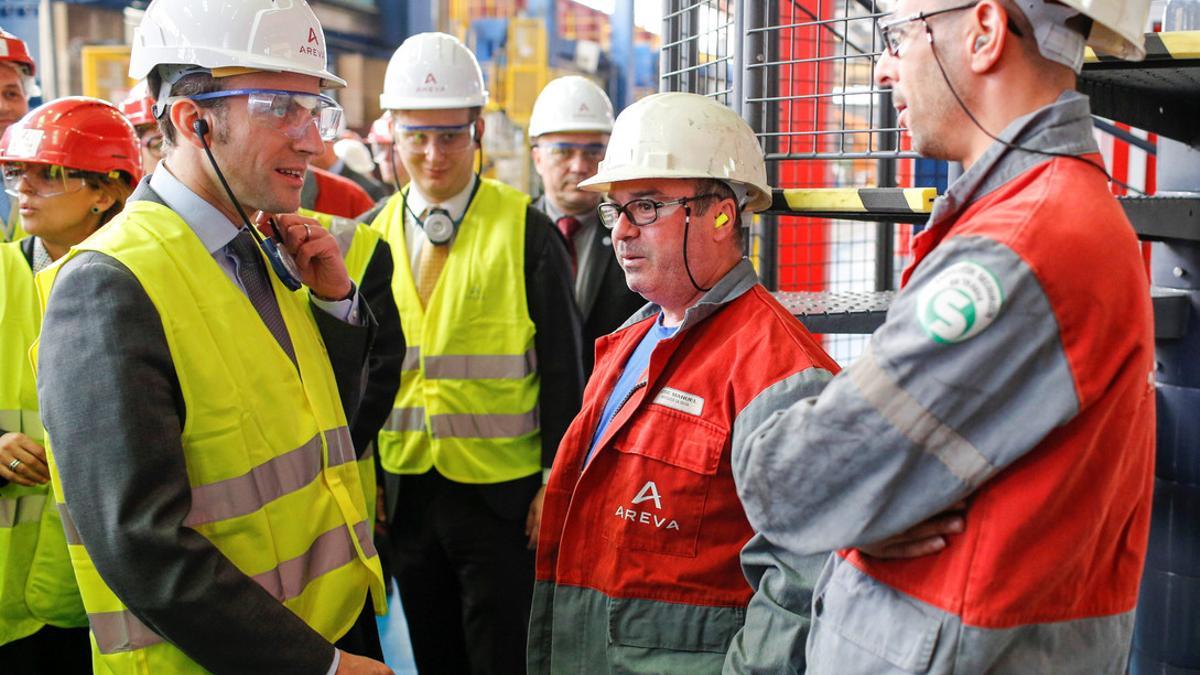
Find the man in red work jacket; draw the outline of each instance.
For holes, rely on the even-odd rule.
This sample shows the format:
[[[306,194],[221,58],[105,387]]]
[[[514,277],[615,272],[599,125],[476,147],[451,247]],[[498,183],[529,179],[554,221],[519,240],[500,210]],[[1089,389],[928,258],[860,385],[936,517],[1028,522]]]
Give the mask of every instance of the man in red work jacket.
[[[367,192],[353,181],[310,164],[306,173],[301,193],[301,207],[322,213],[358,220],[365,212],[370,211],[375,204]]]
[[[771,589],[789,584],[788,558],[885,538],[965,498],[965,530],[935,555],[904,561],[881,560],[851,547],[830,558],[813,594],[807,673],[993,673],[1116,674],[1125,672],[1149,527],[1154,455],[1154,349],[1149,288],[1135,234],[1112,194],[1093,135],[1088,100],[1074,89],[1086,42],[1100,51],[1139,59],[1148,2],[987,0],[959,5],[925,0],[900,0],[895,16],[880,20],[885,53],[877,66],[876,81],[892,88],[900,119],[921,154],[961,162],[967,169],[935,206],[929,225],[913,242],[914,258],[886,321],[863,354],[820,393],[769,420],[744,446],[734,446],[733,466],[749,521],[776,550],[746,569],[761,580],[746,627],[808,609],[790,605]]]
[[[600,172],[580,186],[609,195],[600,207],[602,223],[609,229],[629,287],[651,302],[620,329],[598,341],[596,368],[585,392],[583,408],[562,440],[547,486],[540,532],[529,651],[530,673],[646,672],[719,673],[752,592],[739,566],[739,552],[754,535],[737,497],[730,463],[731,449],[747,441],[751,431],[771,414],[819,391],[838,367],[806,329],[767,293],[742,253],[740,213],[761,210],[770,203],[762,153],[753,132],[734,112],[706,96],[667,92],[640,100],[618,116]],[[775,672],[780,662],[760,666]]]

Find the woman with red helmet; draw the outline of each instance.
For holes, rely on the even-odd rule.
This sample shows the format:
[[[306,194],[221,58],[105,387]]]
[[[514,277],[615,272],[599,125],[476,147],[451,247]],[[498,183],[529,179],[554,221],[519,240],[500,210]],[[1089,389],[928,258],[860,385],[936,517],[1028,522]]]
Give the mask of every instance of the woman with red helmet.
[[[87,621],[69,560],[63,530],[49,492],[49,472],[28,350],[38,335],[41,320],[33,276],[91,234],[119,212],[142,174],[138,142],[133,128],[120,111],[98,98],[70,97],[44,104],[8,128],[0,140],[0,172],[11,199],[18,205],[27,239],[0,244],[0,387],[0,663],[5,672],[88,672],[91,668]]]
[[[148,174],[153,173],[163,156],[163,135],[153,114],[154,100],[150,95],[146,80],[141,80],[131,89],[127,96],[118,106],[133,125],[137,133],[139,140],[143,173]]]

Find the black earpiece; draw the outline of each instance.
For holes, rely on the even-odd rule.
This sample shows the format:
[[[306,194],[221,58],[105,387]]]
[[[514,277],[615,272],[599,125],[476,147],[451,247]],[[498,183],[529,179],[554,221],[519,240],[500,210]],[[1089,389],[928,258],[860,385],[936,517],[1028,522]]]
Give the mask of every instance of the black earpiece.
[[[195,121],[192,126],[194,132],[198,135],[202,137],[209,133],[209,127],[208,123],[205,119],[201,118]]]

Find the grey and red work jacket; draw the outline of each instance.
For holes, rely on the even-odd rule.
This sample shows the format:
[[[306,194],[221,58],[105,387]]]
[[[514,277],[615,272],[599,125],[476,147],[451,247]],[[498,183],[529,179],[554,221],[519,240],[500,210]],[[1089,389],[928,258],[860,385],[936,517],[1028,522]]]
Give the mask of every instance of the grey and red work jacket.
[[[659,309],[648,305],[620,330],[597,341],[596,369],[586,388],[583,407],[562,441],[546,489],[537,560],[537,575],[530,632],[529,673],[719,673],[733,637],[742,625],[751,589],[739,566],[739,552],[753,534],[736,495],[730,462],[731,452],[770,414],[819,391],[838,368],[807,330],[760,285],[751,263],[743,260],[687,311],[678,333],[655,346],[644,380],[625,401],[599,441],[590,463],[583,465],[607,399],[631,354],[650,328]]]
[[[779,552],[794,555],[851,546],[831,557],[814,592],[806,661],[808,674],[907,673],[1117,674],[1125,670],[1150,521],[1155,437],[1154,346],[1149,288],[1139,244],[1101,169],[1087,99],[1070,91],[1054,103],[1010,124],[1001,138],[1024,147],[1079,157],[1051,157],[993,144],[936,205],[928,229],[913,241],[914,258],[884,325],[874,334],[865,353],[832,381],[819,397],[776,415],[734,452],[733,464],[749,520]],[[965,530],[936,555],[908,560],[877,560],[852,549],[899,533],[966,498]],[[768,591],[789,573],[780,556],[763,555],[754,561],[765,618],[808,611],[775,603]],[[731,660],[726,672],[747,671]]]

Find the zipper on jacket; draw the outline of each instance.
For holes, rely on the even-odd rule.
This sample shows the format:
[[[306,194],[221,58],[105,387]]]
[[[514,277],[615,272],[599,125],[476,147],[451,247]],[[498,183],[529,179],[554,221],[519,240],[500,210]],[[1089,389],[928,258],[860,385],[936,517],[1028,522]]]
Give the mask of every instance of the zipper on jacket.
[[[614,411],[612,419],[610,419],[609,424],[612,424],[624,406],[632,397],[636,392],[648,385],[648,380],[640,380],[634,387],[630,389]],[[596,448],[591,457],[586,459],[580,469],[580,474],[584,471],[591,461],[595,459],[595,453],[599,453],[599,448]]]

